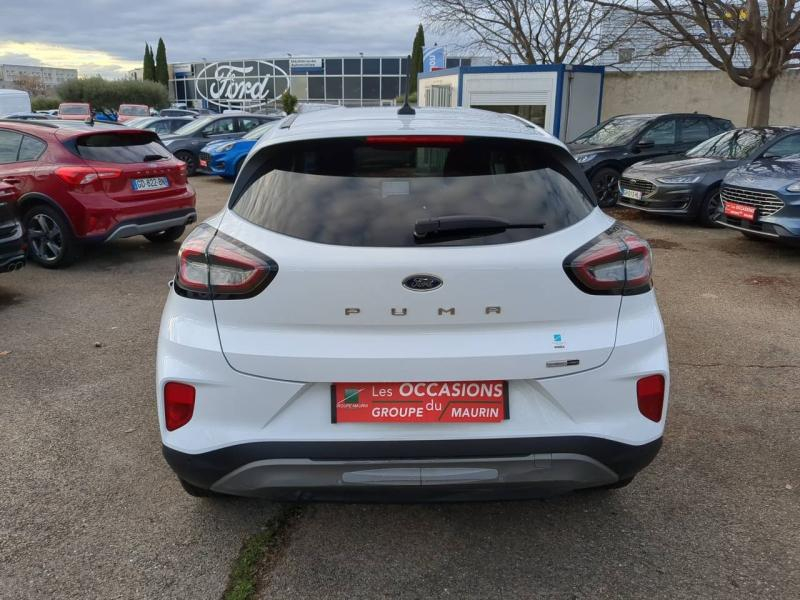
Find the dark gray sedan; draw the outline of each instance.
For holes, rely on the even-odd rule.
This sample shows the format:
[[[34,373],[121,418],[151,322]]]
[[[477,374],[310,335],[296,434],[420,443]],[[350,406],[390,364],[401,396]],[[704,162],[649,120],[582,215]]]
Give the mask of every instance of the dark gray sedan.
[[[718,218],[720,224],[741,231],[746,237],[767,239],[800,245],[800,130],[776,142],[756,160],[731,171],[725,178],[721,189],[722,211]]]
[[[725,175],[733,169],[756,160],[770,152],[770,148],[785,138],[798,132],[798,128],[780,127],[733,129],[702,142],[684,154],[667,156],[637,163],[623,172],[619,185],[620,195],[619,204],[631,208],[653,213],[673,215],[696,220],[706,226],[714,226],[721,210],[720,195],[720,186]]]
[[[238,139],[256,127],[267,122],[279,119],[279,117],[245,113],[224,113],[220,115],[210,115],[197,118],[178,130],[174,134],[160,136],[162,142],[173,155],[186,163],[188,175],[194,175],[198,166],[200,150],[210,142],[217,140]]]

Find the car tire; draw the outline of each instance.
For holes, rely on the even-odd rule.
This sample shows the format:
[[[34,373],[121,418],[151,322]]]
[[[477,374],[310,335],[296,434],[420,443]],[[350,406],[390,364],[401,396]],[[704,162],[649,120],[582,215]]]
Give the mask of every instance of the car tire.
[[[197,168],[197,159],[193,153],[189,151],[183,150],[185,151],[179,151],[175,153],[175,157],[180,160],[186,164],[187,172],[187,176],[192,176],[196,174]]]
[[[25,214],[23,218],[28,244],[28,256],[35,262],[43,267],[52,269],[65,267],[75,262],[80,256],[82,247],[78,239],[73,235],[70,224],[58,210],[43,204],[38,204],[29,209]]]
[[[709,191],[703,199],[700,204],[698,211],[697,219],[700,224],[705,227],[714,228],[723,227],[715,221],[721,214],[721,208],[720,189],[716,188]]]
[[[599,208],[605,208],[614,206],[617,202],[619,192],[618,189],[620,172],[610,167],[604,167],[597,170],[592,176],[590,181],[596,197]]]
[[[182,225],[183,226],[175,226],[159,232],[144,234],[145,238],[154,243],[168,243],[173,242],[180,238],[185,231],[186,227]]]
[[[184,490],[188,495],[199,498],[208,497],[220,497],[221,495],[209,489],[201,488],[190,483],[180,478],[179,477],[179,481]]]

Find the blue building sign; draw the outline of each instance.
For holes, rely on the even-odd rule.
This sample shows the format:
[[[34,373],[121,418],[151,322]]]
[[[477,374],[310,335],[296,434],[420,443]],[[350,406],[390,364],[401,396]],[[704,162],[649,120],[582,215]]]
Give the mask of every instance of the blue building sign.
[[[427,73],[430,72],[445,69],[446,62],[445,51],[444,47],[435,46],[431,47],[423,47],[423,72]]]

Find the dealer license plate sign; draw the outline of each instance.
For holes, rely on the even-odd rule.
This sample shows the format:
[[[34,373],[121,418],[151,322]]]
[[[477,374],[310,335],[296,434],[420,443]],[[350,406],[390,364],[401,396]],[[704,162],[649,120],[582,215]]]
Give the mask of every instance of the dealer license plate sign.
[[[641,200],[642,196],[642,192],[635,190],[622,188],[621,193],[623,197],[635,200]]]
[[[331,386],[332,406],[332,422],[337,423],[429,423],[500,422],[509,417],[508,404],[508,386],[506,381],[459,381],[451,382],[354,383],[338,383]]]
[[[724,204],[724,214],[731,217],[751,221],[755,221],[756,217],[756,207],[726,201]]]
[[[143,191],[163,189],[169,187],[169,182],[167,177],[151,177],[153,178],[132,179],[132,186],[134,191]]]
[[[200,159],[199,161],[199,165],[204,168],[208,166],[208,164],[207,160],[203,159]]]

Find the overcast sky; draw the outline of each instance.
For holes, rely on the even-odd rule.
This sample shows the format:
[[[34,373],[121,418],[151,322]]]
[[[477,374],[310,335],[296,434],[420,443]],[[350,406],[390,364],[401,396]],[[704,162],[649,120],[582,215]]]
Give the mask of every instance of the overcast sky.
[[[35,64],[78,68],[83,75],[98,73],[111,77],[120,76],[141,65],[145,41],[156,44],[159,37],[164,37],[170,63],[206,59],[284,56],[287,52],[297,56],[341,54],[408,54],[419,21],[414,0],[161,0],[157,2],[150,0],[4,0],[0,15],[0,63]]]

